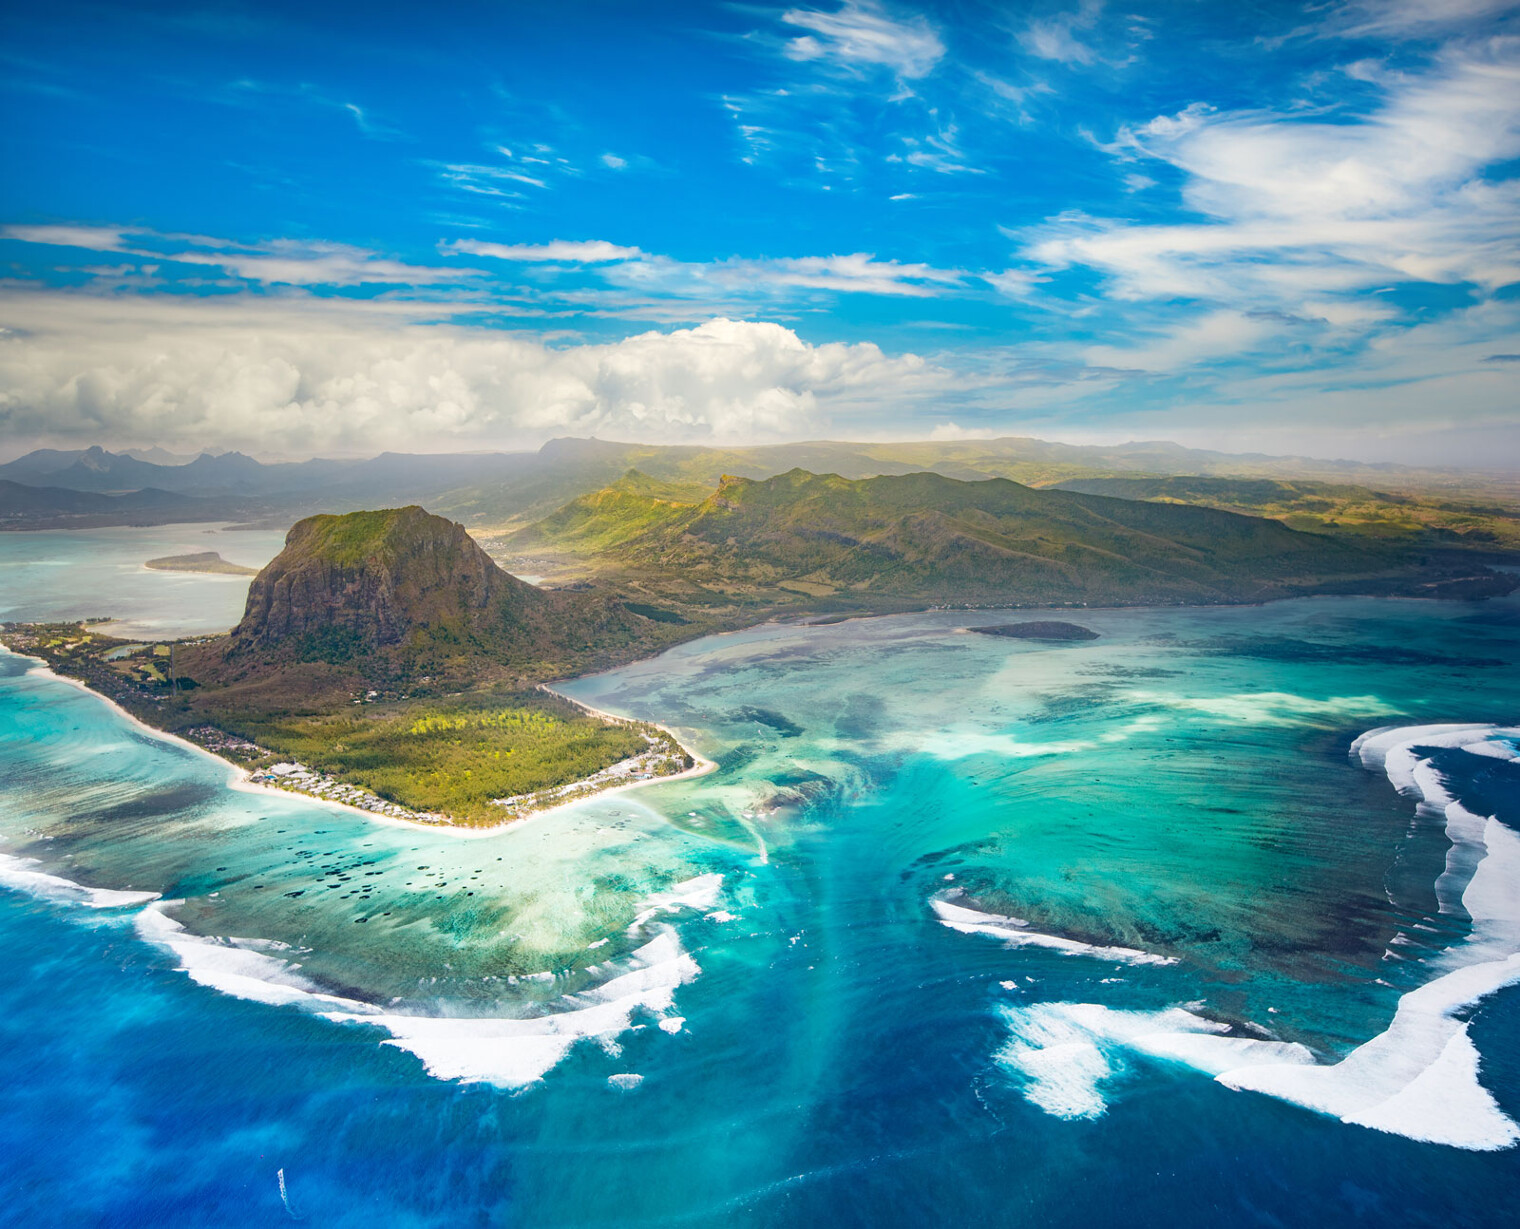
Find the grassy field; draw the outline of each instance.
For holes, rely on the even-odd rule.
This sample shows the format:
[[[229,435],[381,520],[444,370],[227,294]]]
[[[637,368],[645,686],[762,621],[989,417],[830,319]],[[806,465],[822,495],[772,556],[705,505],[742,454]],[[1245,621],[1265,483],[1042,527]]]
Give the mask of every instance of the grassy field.
[[[530,693],[505,706],[499,699],[354,707],[353,713],[232,719],[223,723],[231,731],[287,758],[355,784],[415,810],[444,813],[461,822],[501,822],[505,815],[490,800],[538,793],[575,782],[649,749],[641,726],[607,723],[551,696]]]

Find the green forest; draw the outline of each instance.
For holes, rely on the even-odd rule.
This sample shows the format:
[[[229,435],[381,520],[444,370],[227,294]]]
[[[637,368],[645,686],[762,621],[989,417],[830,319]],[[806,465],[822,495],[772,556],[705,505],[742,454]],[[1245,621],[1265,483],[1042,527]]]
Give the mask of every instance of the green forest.
[[[459,822],[501,822],[503,814],[490,800],[518,796],[570,784],[650,748],[641,725],[608,723],[547,696],[529,694],[509,704],[435,706],[415,704],[389,706],[383,711],[252,718],[238,723],[237,733],[275,752],[416,810],[446,813]]]

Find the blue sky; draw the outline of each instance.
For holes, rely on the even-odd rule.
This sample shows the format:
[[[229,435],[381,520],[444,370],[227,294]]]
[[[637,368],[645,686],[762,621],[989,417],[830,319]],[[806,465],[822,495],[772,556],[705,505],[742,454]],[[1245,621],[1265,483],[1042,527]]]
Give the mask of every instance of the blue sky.
[[[39,442],[233,447],[273,455],[528,446],[559,433],[666,441],[1027,434],[1077,440],[1161,437],[1236,449],[1494,465],[1520,465],[1520,18],[1501,0],[1351,0],[1345,3],[755,4],[74,4],[11,9],[0,64],[0,261],[0,447],[10,453]]]

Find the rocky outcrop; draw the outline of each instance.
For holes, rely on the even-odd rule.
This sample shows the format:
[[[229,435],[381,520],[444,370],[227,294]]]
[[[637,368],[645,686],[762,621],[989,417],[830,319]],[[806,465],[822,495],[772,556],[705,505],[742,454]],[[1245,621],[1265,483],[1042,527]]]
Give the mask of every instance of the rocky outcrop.
[[[459,525],[416,507],[307,518],[290,529],[284,550],[252,580],[244,616],[232,636],[240,649],[270,649],[294,639],[337,630],[350,635],[359,647],[372,649],[398,645],[419,629],[466,640],[503,631],[505,623],[523,620],[548,604],[550,597],[502,571]]]

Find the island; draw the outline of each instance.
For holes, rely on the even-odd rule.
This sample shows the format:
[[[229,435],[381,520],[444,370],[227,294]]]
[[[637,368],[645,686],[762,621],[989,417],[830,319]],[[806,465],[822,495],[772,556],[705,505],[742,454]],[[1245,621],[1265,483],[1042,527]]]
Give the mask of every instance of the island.
[[[1016,623],[973,626],[965,630],[984,635],[1010,638],[1052,641],[1091,641],[1099,638],[1099,633],[1077,624],[1060,621],[1029,621]]]
[[[224,575],[255,576],[259,570],[224,560],[218,552],[210,551],[180,555],[160,557],[147,560],[144,566],[152,570]]]

